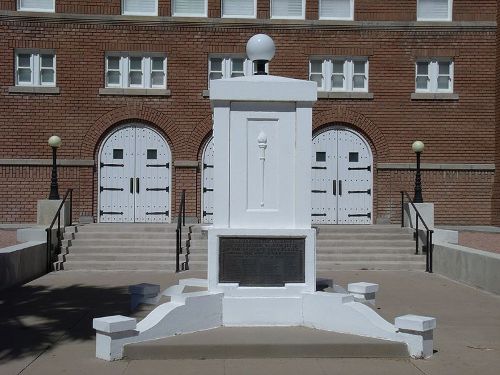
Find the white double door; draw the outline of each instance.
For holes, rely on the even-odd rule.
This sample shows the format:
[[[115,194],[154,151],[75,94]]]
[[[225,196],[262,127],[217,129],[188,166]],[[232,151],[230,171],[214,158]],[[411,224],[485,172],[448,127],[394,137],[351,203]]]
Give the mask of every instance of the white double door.
[[[366,141],[358,134],[351,130],[340,126],[335,126],[320,133],[313,138],[312,167],[312,222],[316,224],[372,224],[373,189],[372,156],[370,148]]]
[[[99,222],[170,222],[170,178],[171,153],[167,143],[161,135],[151,128],[138,124],[134,124],[118,129],[105,140],[101,149],[99,167]]]

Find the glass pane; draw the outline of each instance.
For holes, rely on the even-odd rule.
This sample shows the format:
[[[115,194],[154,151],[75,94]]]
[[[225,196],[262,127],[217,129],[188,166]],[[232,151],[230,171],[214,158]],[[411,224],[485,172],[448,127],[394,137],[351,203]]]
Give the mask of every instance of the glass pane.
[[[364,74],[365,72],[365,62],[363,61],[354,61],[354,73],[357,74]]]
[[[54,71],[53,69],[42,69],[41,72],[41,82],[44,83],[54,83],[55,79],[54,80],[55,76]]]
[[[131,58],[130,59],[130,69],[133,70],[142,70],[142,58],[140,57],[133,57]]]
[[[164,86],[164,73],[162,72],[153,72],[151,76],[152,85],[155,86]]]
[[[344,61],[333,61],[333,73],[342,74],[343,74],[344,70]]]
[[[220,58],[213,58],[210,60],[211,64],[211,71],[222,71],[222,59]]]
[[[152,160],[157,159],[157,150],[155,149],[148,149],[147,152],[147,159]]]
[[[349,162],[359,162],[359,153],[357,152],[349,152]]]
[[[325,162],[326,160],[326,152],[316,152],[316,161],[319,162]]]
[[[210,80],[221,79],[222,77],[222,73],[214,72],[216,73],[210,73],[209,78]]]
[[[448,62],[440,62],[439,65],[439,74],[442,75],[449,75],[450,73],[450,63]]]
[[[243,66],[244,60],[242,59],[233,59],[232,64],[232,70],[234,71],[238,71],[242,72],[243,70]]]
[[[426,62],[417,62],[417,74],[420,75],[428,75],[428,63]]]
[[[118,70],[120,67],[120,57],[108,57],[108,69]]]
[[[418,76],[416,79],[417,89],[424,89],[424,90],[428,89],[428,81],[429,81],[427,76]]]
[[[42,55],[41,58],[41,66],[44,67],[53,68],[54,66],[54,56],[52,55]]]
[[[107,73],[107,77],[108,83],[109,84],[117,85],[120,84],[120,72],[116,71],[111,71]]]
[[[332,78],[332,86],[333,88],[342,89],[344,86],[344,79],[343,75],[333,75]]]
[[[21,68],[19,68],[18,71],[18,82],[28,83],[31,82],[31,69]]]
[[[113,149],[113,159],[123,159],[123,149]]]
[[[438,89],[445,89],[445,90],[450,88],[450,78],[447,76],[439,76],[438,79]]]
[[[132,73],[131,71],[129,75],[130,79],[130,84],[133,85],[142,85],[142,72],[133,71]]]
[[[310,80],[316,82],[318,87],[321,88],[322,86],[322,75],[320,74],[314,73],[310,75]]]
[[[362,75],[357,75],[353,77],[353,88],[360,88],[360,89],[365,87],[365,77]]]
[[[152,61],[152,70],[159,70],[163,71],[164,67],[164,59],[162,58],[153,58]]]
[[[233,72],[231,75],[232,79],[234,77],[240,77],[244,76],[244,73],[240,72]]]
[[[311,73],[321,73],[322,71],[322,61],[318,60],[314,60],[312,61],[311,62]]]
[[[30,61],[31,55],[27,54],[22,54],[18,55],[18,66],[21,67],[30,67]]]

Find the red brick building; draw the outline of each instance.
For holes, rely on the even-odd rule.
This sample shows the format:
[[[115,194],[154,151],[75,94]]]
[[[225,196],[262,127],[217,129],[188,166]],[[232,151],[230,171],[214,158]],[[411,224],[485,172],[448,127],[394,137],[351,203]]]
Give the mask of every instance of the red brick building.
[[[413,191],[415,157],[410,146],[416,138],[425,142],[423,173],[424,199],[435,203],[436,223],[481,225],[500,224],[500,181],[494,166],[500,162],[500,140],[496,131],[500,114],[499,75],[500,43],[497,32],[497,0],[409,0],[405,1],[339,0],[173,1],[95,0],[0,0],[0,223],[36,222],[36,201],[48,196],[50,176],[50,150],[46,140],[55,133],[64,141],[58,152],[60,191],[75,188],[74,218],[89,214],[99,221],[101,206],[103,149],[115,130],[138,124],[163,138],[168,146],[168,219],[176,214],[181,190],[186,190],[188,216],[203,219],[203,151],[211,136],[211,109],[207,93],[209,78],[252,73],[244,57],[246,41],[254,34],[265,33],[273,37],[277,51],[268,68],[270,74],[319,81],[319,98],[313,110],[313,136],[340,127],[354,132],[367,143],[371,159],[370,222],[397,222],[400,217],[400,190]],[[131,176],[131,191],[137,188]]]

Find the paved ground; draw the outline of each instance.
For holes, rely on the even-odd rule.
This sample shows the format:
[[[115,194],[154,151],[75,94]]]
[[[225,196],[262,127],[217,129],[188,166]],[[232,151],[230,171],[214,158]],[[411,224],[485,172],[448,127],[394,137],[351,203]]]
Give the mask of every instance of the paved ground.
[[[11,246],[17,244],[16,234],[16,230],[14,229],[0,229],[0,248]]]
[[[160,283],[164,286],[175,283],[176,275],[161,273],[107,272],[78,272],[64,271],[46,276],[23,286],[0,293],[0,374],[102,374],[217,374],[372,374],[454,374],[498,374],[500,367],[500,297],[496,296],[456,283],[444,278],[419,272],[380,272],[374,271],[340,272],[318,275],[332,278],[341,285],[356,281],[370,281],[380,283],[381,289],[377,298],[379,313],[391,322],[396,316],[411,313],[435,316],[438,320],[438,327],[435,333],[435,356],[429,360],[347,359],[257,359],[233,360],[118,361],[110,363],[94,358],[95,338],[91,325],[92,317],[128,313],[127,285],[140,282]],[[184,277],[204,277],[201,273],[191,272],[180,275]]]
[[[466,231],[459,231],[459,245],[465,246],[492,252],[500,253],[500,233],[488,232]]]

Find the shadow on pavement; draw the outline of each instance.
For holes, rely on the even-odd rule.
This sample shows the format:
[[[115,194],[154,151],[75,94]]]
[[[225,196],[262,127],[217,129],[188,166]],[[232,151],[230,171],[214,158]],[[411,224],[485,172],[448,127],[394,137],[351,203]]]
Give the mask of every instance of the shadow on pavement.
[[[120,287],[101,287],[76,284],[65,287],[49,287],[37,285],[25,285],[0,292],[0,364],[12,359],[35,355],[45,350],[59,341],[63,342],[93,340],[96,332],[92,329],[92,319],[96,317],[121,314],[129,312],[129,296],[126,288]]]

